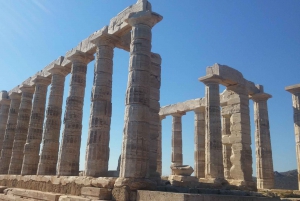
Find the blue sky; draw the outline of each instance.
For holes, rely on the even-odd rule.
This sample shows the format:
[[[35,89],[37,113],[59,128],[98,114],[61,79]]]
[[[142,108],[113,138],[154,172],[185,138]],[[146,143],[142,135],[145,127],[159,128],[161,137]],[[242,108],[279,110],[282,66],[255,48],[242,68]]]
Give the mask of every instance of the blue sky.
[[[273,98],[268,100],[274,165],[274,170],[281,171],[296,169],[295,143],[291,95],[284,90],[284,86],[300,83],[299,74],[300,54],[300,0],[294,0],[204,0],[185,1],[179,0],[151,0],[153,11],[164,16],[164,20],[153,28],[153,36],[152,51],[161,54],[163,60],[162,69],[161,104],[162,106],[204,96],[204,85],[198,81],[199,77],[204,76],[206,67],[216,63],[225,64],[237,69],[249,80],[264,85],[266,92],[272,94]],[[74,0],[65,1],[53,0],[49,1],[41,0],[0,0],[0,71],[0,85],[2,90],[10,90],[60,56],[64,56],[67,51],[74,47],[81,41],[97,30],[108,24],[109,20],[129,5],[136,3],[136,0],[94,0],[84,1]],[[118,157],[121,151],[121,145],[124,120],[124,100],[127,80],[129,53],[116,48],[114,60],[113,89],[113,114],[111,128],[110,156],[109,169],[116,169]],[[93,77],[93,61],[88,65],[87,82],[85,97],[80,166],[83,170],[90,109],[90,95]],[[193,113],[188,113],[183,118],[183,155],[184,164],[193,165],[193,145],[194,126]],[[163,174],[168,175],[171,158],[171,116],[163,120]],[[64,101],[67,97],[70,76],[66,77]],[[250,105],[252,121],[252,136],[254,136],[253,105],[251,100]],[[254,175],[255,173],[255,157],[254,159]]]

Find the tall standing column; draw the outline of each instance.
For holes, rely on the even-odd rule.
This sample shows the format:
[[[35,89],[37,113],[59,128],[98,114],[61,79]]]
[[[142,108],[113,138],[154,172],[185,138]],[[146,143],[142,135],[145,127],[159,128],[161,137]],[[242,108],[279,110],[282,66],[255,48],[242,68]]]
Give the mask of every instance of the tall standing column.
[[[10,163],[9,168],[8,174],[13,174],[17,175],[21,174],[21,170],[23,161],[23,158],[24,154],[23,154],[25,142],[26,142],[29,124],[32,105],[32,101],[33,95],[35,88],[32,86],[26,85],[22,85],[19,87],[22,92],[21,102],[20,105],[17,123],[14,140],[11,159]]]
[[[206,156],[205,161],[206,165],[205,172],[205,179],[211,179],[215,181],[224,179],[224,172],[222,152],[222,147],[221,124],[220,107],[219,86],[218,79],[207,78],[205,79],[200,79],[206,86],[206,135],[205,150]]]
[[[295,132],[296,148],[297,165],[298,175],[298,187],[300,191],[300,84],[296,84],[298,85],[289,86],[284,89],[292,94],[292,98],[294,117],[294,128]]]
[[[7,122],[9,110],[11,100],[7,98],[9,97],[8,96],[7,91],[2,91],[1,93],[2,99],[0,101],[0,134],[0,150],[2,150],[3,146],[4,137],[6,128],[7,126]]]
[[[182,115],[186,114],[184,113],[179,113],[177,114],[172,114],[172,159],[171,157],[172,166],[181,165],[183,164],[182,144]],[[173,175],[174,175],[173,171],[172,174]]]
[[[222,141],[223,151],[223,159],[224,171],[224,175],[225,179],[231,179],[230,173],[230,169],[232,165],[230,159],[232,153],[231,146],[233,146],[229,143],[228,143],[230,135],[231,135],[230,128],[230,115],[227,114],[225,115],[222,114],[222,137],[223,143]],[[225,107],[222,107],[222,113],[224,110]],[[228,142],[223,142],[226,141]],[[227,140],[224,140],[225,139]]]
[[[94,59],[94,56],[84,53],[80,51],[76,50],[76,52],[66,58],[72,61],[72,66],[70,84],[69,95],[67,99],[65,114],[64,119],[64,127],[62,137],[62,141],[60,145],[59,157],[58,162],[58,170],[57,174],[61,176],[75,176],[79,174],[79,164],[80,150],[82,126],[82,118],[84,98],[85,89],[86,83],[86,79],[87,65],[90,61]]]
[[[89,130],[86,151],[85,174],[87,176],[100,177],[107,176],[108,171],[110,131],[112,107],[112,83],[113,63],[113,59],[115,43],[115,38],[112,36],[107,34],[107,29],[103,31],[101,36],[91,41],[96,44],[97,48],[95,65],[94,74],[94,81],[91,96],[91,104],[90,113]]]
[[[150,115],[149,128],[150,132],[149,155],[149,176],[156,179],[160,180],[160,176],[158,172],[157,171],[158,143],[159,133],[160,119],[159,115],[160,105],[160,101],[159,103],[160,97],[161,75],[161,58],[159,54],[152,53],[151,56],[150,80],[150,103],[149,107]]]
[[[165,116],[160,116],[159,126],[158,129],[159,129],[158,132],[158,137],[157,144],[158,142],[157,149],[157,170],[156,170],[160,175],[161,177],[162,175],[162,120],[165,119]]]
[[[64,67],[58,65],[54,65],[49,71],[52,75],[50,92],[48,101],[48,105],[46,111],[46,119],[43,132],[41,153],[40,155],[37,175],[56,175],[57,158],[58,160],[59,143],[61,123],[62,106],[65,80],[65,76],[69,74],[69,70]]]
[[[271,95],[265,93],[264,94],[262,90],[261,93],[255,94],[251,97],[254,102],[254,117],[256,129],[255,132],[256,154],[256,164],[257,186],[258,189],[270,189],[274,188],[274,175],[273,164],[272,153],[270,133],[267,101],[270,97],[271,99]]]
[[[38,164],[39,158],[40,145],[42,137],[44,119],[47,88],[50,83],[50,78],[39,76],[37,76],[32,79],[32,81],[35,85],[35,90],[34,97],[32,105],[31,117],[30,119],[27,137],[26,143],[24,147],[24,154],[22,167],[21,174],[24,175],[36,175],[37,171]]]
[[[125,115],[125,121],[123,137],[123,141],[121,159],[120,177],[122,178],[126,177],[133,178],[143,178],[148,177],[149,159],[149,107],[150,85],[149,85],[151,62],[151,42],[152,34],[151,30],[154,25],[162,19],[162,17],[149,11],[142,11],[133,15],[128,19],[128,23],[132,26],[130,52],[130,63],[126,98]]]
[[[0,162],[0,174],[7,174],[8,172],[10,160],[11,158],[13,145],[16,127],[17,125],[17,121],[19,110],[21,99],[21,94],[14,92],[12,92],[9,96],[11,100],[9,112],[6,129],[1,153]]]
[[[193,111],[195,112],[194,119],[194,127],[195,125],[194,138],[195,147],[194,154],[194,162],[195,176],[198,178],[204,178],[205,176],[205,110],[204,108],[200,108]]]

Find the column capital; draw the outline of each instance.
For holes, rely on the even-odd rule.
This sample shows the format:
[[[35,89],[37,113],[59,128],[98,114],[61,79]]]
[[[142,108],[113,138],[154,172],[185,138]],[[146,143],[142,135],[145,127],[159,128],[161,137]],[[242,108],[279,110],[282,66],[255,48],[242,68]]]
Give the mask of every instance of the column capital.
[[[272,98],[272,95],[265,93],[259,93],[251,95],[251,97],[250,97],[254,102],[265,101],[266,101],[270,98]]]
[[[298,94],[300,94],[300,84],[298,84],[294,85],[285,87],[285,90],[295,95]]]
[[[163,115],[161,115],[159,116],[159,117],[161,121],[167,117]]]
[[[0,102],[1,105],[10,105],[11,99],[1,99]]]
[[[71,68],[70,68],[63,66],[55,64],[49,69],[48,68],[48,72],[52,74],[52,75],[55,74],[59,74],[65,76],[66,76],[71,72]]]
[[[240,84],[237,84],[233,85],[227,86],[227,90],[233,91],[234,92],[238,94],[244,93],[243,94],[247,93],[247,91],[246,86]]]
[[[71,61],[73,62],[71,63],[77,62],[84,63],[85,65],[92,61],[93,59],[94,61],[94,56],[91,54],[85,53],[81,51],[77,50],[73,51],[72,51],[68,53],[67,52],[66,58]]]
[[[120,38],[111,34],[108,34],[108,26],[106,26],[103,28],[94,35],[90,40],[90,42],[96,45],[96,46],[100,46],[104,45],[113,47],[113,49],[120,40]]]
[[[48,86],[51,82],[51,78],[49,77],[45,77],[38,75],[37,75],[33,77],[31,81],[32,82],[36,85],[39,84]]]
[[[204,83],[205,85],[214,84],[219,84],[221,80],[221,77],[217,75],[208,75],[198,78],[199,81]]]
[[[172,115],[170,116],[177,117],[181,117],[187,113],[182,111],[177,111],[177,113],[170,114]]]
[[[21,97],[21,93],[13,92],[12,91],[9,95],[9,97],[11,100],[16,99],[20,99]]]
[[[149,11],[143,11],[137,12],[129,16],[130,17],[126,20],[125,20],[129,25],[134,26],[138,25],[139,24],[144,24],[150,26],[148,27],[152,27],[163,19],[164,18],[160,15],[154,12],[152,12],[148,10]]]
[[[22,84],[19,86],[19,90],[20,89],[22,93],[25,92],[32,93],[33,94],[35,90],[34,86],[31,86],[26,84]]]
[[[200,107],[193,110],[196,114],[205,112],[205,106],[201,107]]]

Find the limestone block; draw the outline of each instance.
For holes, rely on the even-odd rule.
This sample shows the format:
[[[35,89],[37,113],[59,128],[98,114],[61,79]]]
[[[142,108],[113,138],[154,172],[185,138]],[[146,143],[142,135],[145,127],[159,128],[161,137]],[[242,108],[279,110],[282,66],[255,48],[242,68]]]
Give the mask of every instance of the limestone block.
[[[190,176],[194,171],[192,167],[188,165],[173,165],[175,166],[171,166],[171,168],[172,172],[176,175],[186,176]]]
[[[58,201],[59,198],[61,194],[57,194],[53,193],[39,191],[33,190],[22,189],[16,188],[12,188],[10,191],[11,194],[27,198],[39,199],[47,201]]]
[[[89,198],[86,198],[78,196],[63,195],[61,196],[60,196],[58,201],[93,201]]]
[[[114,186],[115,182],[117,178],[113,177],[101,177],[97,178],[93,178],[92,181],[91,185],[95,187],[101,188],[105,188],[112,189]]]
[[[81,195],[88,198],[99,199],[107,200],[111,200],[112,196],[112,191],[111,189],[103,188],[87,187],[83,187],[81,190]]]

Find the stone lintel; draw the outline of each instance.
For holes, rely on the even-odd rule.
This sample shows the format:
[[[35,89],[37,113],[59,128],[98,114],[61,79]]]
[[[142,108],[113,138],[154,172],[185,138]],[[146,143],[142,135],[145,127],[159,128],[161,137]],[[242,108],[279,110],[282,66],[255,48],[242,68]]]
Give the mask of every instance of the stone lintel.
[[[65,67],[60,65],[54,64],[51,68],[47,69],[49,70],[47,71],[53,75],[54,74],[60,74],[64,76],[66,76],[71,72],[71,68],[70,67],[72,66],[69,66]]]
[[[163,19],[164,18],[160,15],[154,12],[152,12],[148,10],[149,11],[142,11],[135,13],[131,13],[133,14],[129,15],[129,18],[125,20],[129,25],[134,26],[138,24],[144,24],[150,26],[148,27],[152,27]]]
[[[90,40],[90,42],[96,45],[96,46],[107,45],[114,47],[115,47],[118,42],[119,44],[120,38],[111,34],[108,34],[108,26],[106,26],[104,27],[93,35]]]
[[[85,64],[87,64],[91,61],[94,60],[94,56],[90,54],[82,52],[83,51],[76,50],[75,51],[67,52],[66,54],[66,58],[71,61],[74,62],[81,62]]]
[[[175,117],[180,117],[187,114],[185,113],[187,112],[177,111],[177,113],[173,113],[172,116]]]
[[[25,84],[23,84],[19,86],[19,89],[23,92],[25,92],[34,93],[35,89],[33,86]]]
[[[254,102],[265,101],[266,101],[270,98],[272,98],[272,95],[265,93],[261,92],[263,93],[259,93],[251,95],[250,97]]]
[[[37,75],[32,78],[32,83],[36,84],[34,85],[39,84],[47,85],[48,86],[51,82],[51,78],[47,77],[39,76],[41,75]]]
[[[159,117],[161,121],[167,117],[163,115],[161,116],[159,116]]]
[[[300,84],[295,84],[297,85],[293,85],[285,87],[285,90],[293,94],[297,94],[300,93]]]

